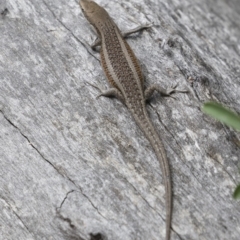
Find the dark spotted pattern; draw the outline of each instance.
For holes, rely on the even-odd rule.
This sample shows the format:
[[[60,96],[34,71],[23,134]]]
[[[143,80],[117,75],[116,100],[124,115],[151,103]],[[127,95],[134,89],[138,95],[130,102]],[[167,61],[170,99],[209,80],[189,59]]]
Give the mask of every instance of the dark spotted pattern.
[[[130,107],[133,111],[133,112],[139,116],[143,115],[143,109],[145,106],[143,92],[143,78],[138,61],[133,52],[125,40],[123,38],[122,40],[124,43],[131,60],[132,60],[135,70],[140,80],[140,84],[137,84],[139,80],[135,79],[133,72],[125,56],[121,45],[117,36],[116,29],[113,25],[111,21],[109,21],[109,24],[105,24],[102,28],[102,33],[105,37],[102,37],[102,41],[104,41],[108,58],[110,62],[116,76],[123,89],[122,95],[124,96],[126,105]],[[101,59],[103,68],[106,75],[111,85],[112,85],[121,91],[110,72],[109,67],[106,60],[102,49],[101,52]]]

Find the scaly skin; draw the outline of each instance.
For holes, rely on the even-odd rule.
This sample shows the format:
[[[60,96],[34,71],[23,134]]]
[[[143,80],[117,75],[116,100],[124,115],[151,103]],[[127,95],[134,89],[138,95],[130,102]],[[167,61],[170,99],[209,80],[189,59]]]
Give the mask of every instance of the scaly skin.
[[[156,90],[166,95],[169,95],[176,90],[172,89],[168,92],[164,91],[160,86],[155,85],[150,87],[144,91],[143,85],[144,81],[138,60],[126,41],[124,39],[120,31],[116,25],[105,10],[94,2],[86,0],[80,0],[80,5],[86,18],[95,28],[98,34],[99,38],[95,46],[99,43],[101,44],[101,63],[106,76],[112,88],[101,94],[101,96],[113,96],[121,100],[128,108],[138,125],[144,133],[146,137],[150,142],[155,152],[160,163],[164,181],[166,194],[166,240],[170,240],[170,234],[172,211],[172,195],[170,174],[169,165],[163,145],[150,120],[147,113],[145,104],[146,98],[150,97],[154,90]]]

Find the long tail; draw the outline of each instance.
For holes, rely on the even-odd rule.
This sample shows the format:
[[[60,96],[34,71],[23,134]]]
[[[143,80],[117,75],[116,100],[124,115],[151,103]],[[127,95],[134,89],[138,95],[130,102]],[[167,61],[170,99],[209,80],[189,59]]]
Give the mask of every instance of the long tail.
[[[141,117],[134,116],[135,120],[141,129],[144,133],[146,137],[150,142],[155,152],[160,163],[160,166],[162,171],[165,188],[165,194],[166,214],[166,240],[170,240],[171,225],[172,211],[172,194],[171,181],[169,165],[166,155],[164,147],[160,139],[149,118],[146,112],[146,110],[144,116],[139,116]]]

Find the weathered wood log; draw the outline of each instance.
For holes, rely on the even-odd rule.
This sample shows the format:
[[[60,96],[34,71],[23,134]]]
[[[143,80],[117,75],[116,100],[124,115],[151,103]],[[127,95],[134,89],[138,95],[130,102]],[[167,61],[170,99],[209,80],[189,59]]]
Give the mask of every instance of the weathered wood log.
[[[96,36],[81,12],[77,1],[44,1],[11,0],[0,2],[0,190],[0,231],[3,240],[30,239],[89,239],[128,240],[165,239],[165,193],[160,166],[150,145],[134,122],[125,106],[115,99],[96,98],[101,89],[106,89],[108,85],[98,59],[100,55],[89,50],[87,43],[93,42]],[[238,1],[172,1],[154,0],[103,1],[96,1],[107,10],[122,30],[127,30],[142,24],[153,23],[153,27],[127,39],[143,67],[146,84],[158,83],[165,87],[178,83],[178,88],[189,89],[190,94],[175,94],[176,99],[163,98],[156,94],[148,107],[149,114],[165,146],[172,173],[174,204],[171,239],[240,239],[240,203],[232,199],[232,193],[240,180],[239,167],[239,134],[205,115],[201,111],[202,104],[209,100],[219,101],[240,113],[240,44],[240,10]]]

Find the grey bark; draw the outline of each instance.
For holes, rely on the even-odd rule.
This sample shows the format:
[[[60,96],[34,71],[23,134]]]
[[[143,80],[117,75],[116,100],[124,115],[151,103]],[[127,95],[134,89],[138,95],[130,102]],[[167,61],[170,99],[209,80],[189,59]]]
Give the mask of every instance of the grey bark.
[[[100,65],[98,53],[90,52],[87,43],[94,42],[95,34],[81,12],[77,1],[48,0],[8,0],[0,2],[0,204],[0,238],[5,240],[28,239],[89,239],[128,240],[165,239],[165,191],[159,164],[149,143],[135,124],[127,109],[116,99],[96,98],[101,89],[106,89],[108,85]],[[240,179],[238,168],[240,152],[239,147],[239,134],[201,113],[201,105],[208,100],[220,101],[240,113],[240,26],[240,7],[238,1],[194,1],[114,0],[110,1],[98,0],[99,5],[103,5],[123,31],[136,27],[140,24],[153,23],[152,28],[135,35],[127,40],[141,62],[147,85],[157,83],[165,87],[178,83],[179,88],[189,88],[189,94],[175,94],[176,99],[162,98],[156,93],[148,107],[149,114],[165,146],[171,168],[174,198],[172,229],[172,239],[240,239],[240,203],[232,199],[232,194]]]

